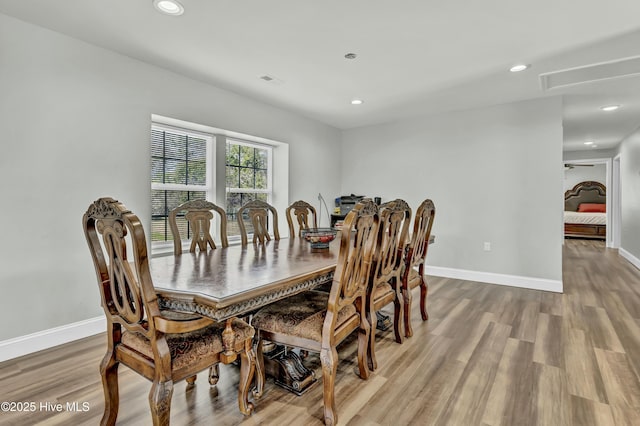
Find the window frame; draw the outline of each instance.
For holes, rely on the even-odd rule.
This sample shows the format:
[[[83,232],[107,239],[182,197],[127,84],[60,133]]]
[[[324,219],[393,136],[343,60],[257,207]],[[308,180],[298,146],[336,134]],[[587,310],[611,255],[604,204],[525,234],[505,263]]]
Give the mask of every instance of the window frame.
[[[207,195],[207,199],[226,209],[226,164],[225,155],[226,139],[264,146],[271,149],[270,179],[271,195],[269,201],[279,212],[283,212],[287,208],[289,201],[290,146],[288,142],[263,137],[213,126],[152,113],[149,120],[148,129],[155,126],[172,130],[179,130],[200,135],[213,135],[213,143],[210,157],[213,162],[211,195]],[[168,255],[173,253],[173,248],[169,245],[165,248],[156,248],[151,245],[151,238],[149,238],[149,252],[152,257]],[[285,215],[279,214],[278,225],[280,229],[288,229]],[[152,216],[150,213],[146,220],[147,229],[152,230]],[[235,242],[233,237],[229,237],[229,244],[236,244],[240,242],[240,237]],[[150,129],[147,144],[151,138]],[[149,151],[149,162],[151,162],[151,156]],[[151,172],[148,177],[151,181]]]
[[[273,146],[256,142],[247,141],[239,139],[226,137],[226,145],[232,144],[254,148],[257,148],[266,150],[268,154],[267,159],[267,189],[227,187],[225,178],[225,207],[226,205],[226,196],[229,192],[238,193],[259,193],[268,194],[267,198],[270,203],[273,197]],[[225,155],[225,174],[227,165]]]
[[[250,188],[228,187],[226,179],[226,170],[227,166],[236,167],[232,165],[227,165],[226,158],[226,154],[224,159],[225,175],[224,190],[225,197],[224,204],[228,222],[229,222],[228,197],[230,193],[247,194],[267,194],[267,203],[273,204],[274,191],[273,190],[273,167],[274,145],[245,140],[240,138],[232,137],[225,137],[225,154],[229,144],[244,146],[252,148],[262,149],[267,151],[267,178],[267,189]],[[228,239],[230,243],[240,242],[241,238],[240,234],[235,235],[228,235]],[[228,226],[229,231],[233,226]],[[248,232],[250,236],[253,233]],[[253,169],[256,170],[255,166]]]
[[[150,129],[150,143],[151,143],[153,131],[160,131],[190,138],[205,139],[205,185],[186,184],[164,183],[153,182],[151,176],[151,191],[158,191],[205,192],[205,200],[215,200],[216,191],[215,184],[216,159],[214,155],[216,142],[215,135],[209,133],[196,131],[186,128],[168,125],[152,121]],[[150,241],[152,254],[165,251],[169,248],[173,248],[173,240],[154,241],[151,236]],[[150,153],[150,161],[153,161],[154,156]],[[150,219],[153,224],[153,213]],[[167,211],[167,220],[168,220],[169,211]]]

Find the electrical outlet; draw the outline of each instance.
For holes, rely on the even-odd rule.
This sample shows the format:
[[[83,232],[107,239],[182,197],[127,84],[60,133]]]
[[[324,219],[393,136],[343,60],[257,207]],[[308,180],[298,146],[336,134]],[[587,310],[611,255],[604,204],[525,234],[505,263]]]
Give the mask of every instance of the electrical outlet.
[[[491,243],[489,242],[484,242],[484,251],[491,251]]]

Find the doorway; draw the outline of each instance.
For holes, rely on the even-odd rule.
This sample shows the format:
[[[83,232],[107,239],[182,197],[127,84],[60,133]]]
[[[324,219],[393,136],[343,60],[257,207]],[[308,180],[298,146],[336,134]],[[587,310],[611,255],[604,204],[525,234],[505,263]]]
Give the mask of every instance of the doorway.
[[[617,173],[613,169],[613,160],[610,158],[597,158],[573,160],[564,160],[565,163],[570,163],[574,165],[596,165],[601,164],[605,165],[606,206],[606,247],[612,248],[616,242],[619,247],[619,226],[620,222],[619,217],[620,205],[619,192],[620,182],[619,155],[618,158],[617,183],[613,177],[613,173]],[[613,195],[618,193],[618,197]]]

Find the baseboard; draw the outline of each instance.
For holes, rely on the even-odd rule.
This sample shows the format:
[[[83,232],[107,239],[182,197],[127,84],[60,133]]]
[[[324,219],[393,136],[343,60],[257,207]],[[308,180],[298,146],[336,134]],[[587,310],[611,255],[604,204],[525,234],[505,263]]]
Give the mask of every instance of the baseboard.
[[[507,286],[554,292],[563,293],[563,281],[520,276],[492,273],[449,268],[430,266],[425,266],[425,274],[441,277],[459,279]]]
[[[629,252],[622,248],[618,249],[619,254],[637,268],[640,269],[640,260]]]
[[[100,316],[66,325],[6,340],[0,342],[0,362],[15,358],[90,336],[106,331],[106,320],[104,316]]]

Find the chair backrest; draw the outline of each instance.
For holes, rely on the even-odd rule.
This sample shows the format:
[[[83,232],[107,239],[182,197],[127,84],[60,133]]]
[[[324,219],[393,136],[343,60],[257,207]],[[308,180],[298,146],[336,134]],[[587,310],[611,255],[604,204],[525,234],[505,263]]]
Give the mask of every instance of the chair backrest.
[[[246,211],[253,227],[253,242],[263,243],[267,241],[271,240],[268,229],[268,213],[271,212],[272,216],[272,221],[273,237],[276,241],[280,239],[278,227],[278,218],[277,209],[264,201],[257,200],[253,200],[240,207],[237,212],[237,218],[241,236],[241,241],[242,245],[247,245],[248,241],[247,232],[243,217],[244,212]]]
[[[181,212],[185,212],[184,217],[187,221],[191,237],[190,252],[196,252],[196,247],[203,251],[207,251],[207,245],[215,250],[216,246],[210,231],[213,215],[212,211],[218,213],[220,225],[220,236],[222,248],[228,247],[226,212],[220,207],[206,200],[192,200],[184,203],[172,210],[169,214],[169,222],[173,236],[174,248],[174,254],[178,255],[182,253],[182,238],[178,223],[178,216]]]
[[[329,297],[327,313],[324,324],[323,336],[328,335],[324,330],[334,330],[338,313],[342,307],[355,302],[362,313],[364,313],[367,288],[370,274],[372,257],[376,242],[379,223],[379,215],[378,206],[370,199],[366,198],[357,203],[353,209],[347,214],[340,232],[340,246],[338,258]]]
[[[286,214],[289,230],[289,238],[293,239],[297,234],[300,238],[302,230],[318,227],[315,207],[305,201],[299,200],[290,205],[286,210]],[[294,221],[291,215],[293,213],[298,225],[298,233],[295,232]],[[312,226],[310,226],[309,216],[312,216]]]
[[[407,268],[413,268],[424,264],[427,253],[431,231],[435,215],[435,207],[432,200],[426,199],[421,203],[416,212],[414,223],[412,236],[408,246],[405,264]]]
[[[83,217],[83,227],[93,260],[102,299],[102,304],[109,324],[118,324],[131,331],[139,332],[150,338],[154,333],[154,322],[149,319],[158,316],[160,312],[149,269],[146,239],[142,224],[138,218],[121,203],[111,198],[100,198],[90,205]],[[109,339],[119,339],[120,332],[110,327],[113,334]],[[127,242],[131,242],[130,251],[132,258],[128,258]]]
[[[406,243],[411,216],[411,209],[406,201],[400,199],[396,199],[382,205],[380,209],[380,225],[378,231],[376,249],[374,255],[374,271],[373,280],[374,284],[388,282],[394,277],[399,280],[403,261],[404,247]]]

